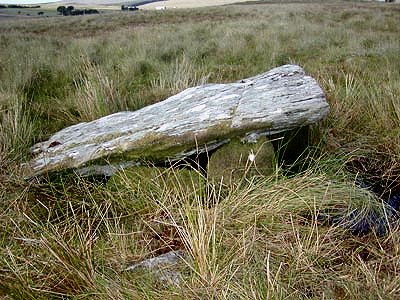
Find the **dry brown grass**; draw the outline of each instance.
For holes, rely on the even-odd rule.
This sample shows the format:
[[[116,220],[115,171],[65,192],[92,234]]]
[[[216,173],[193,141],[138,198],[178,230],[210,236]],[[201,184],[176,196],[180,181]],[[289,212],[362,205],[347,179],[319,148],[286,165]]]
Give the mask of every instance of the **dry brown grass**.
[[[0,28],[0,244],[0,290],[10,298],[20,299],[84,298],[103,299],[147,298],[196,299],[300,299],[382,299],[399,297],[399,234],[395,222],[386,236],[378,237],[373,232],[363,237],[354,236],[343,226],[326,224],[319,216],[324,213],[360,218],[372,211],[382,216],[387,208],[374,195],[353,185],[356,177],[367,175],[386,184],[391,180],[393,190],[397,188],[399,164],[400,63],[398,59],[400,50],[398,18],[399,6],[370,3],[317,3],[313,4],[269,4],[158,12],[147,12],[26,21],[6,24]],[[319,130],[319,145],[299,162],[299,173],[291,174],[277,166],[274,176],[257,179],[227,188],[207,182],[205,189],[194,188],[190,193],[178,176],[166,181],[153,180],[144,188],[122,173],[124,184],[118,188],[77,178],[72,174],[59,174],[39,183],[27,183],[19,173],[19,163],[29,158],[29,146],[66,126],[123,109],[136,109],[163,99],[179,90],[204,82],[227,82],[237,80],[288,62],[301,64],[323,86],[332,111]],[[126,264],[183,247],[191,257],[183,268],[183,282],[179,288],[161,284],[146,273],[123,273]]]

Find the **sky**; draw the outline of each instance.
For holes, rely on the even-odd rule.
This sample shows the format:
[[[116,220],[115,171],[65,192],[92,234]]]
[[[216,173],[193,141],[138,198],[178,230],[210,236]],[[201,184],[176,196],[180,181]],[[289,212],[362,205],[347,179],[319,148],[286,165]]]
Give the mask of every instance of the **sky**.
[[[58,2],[61,0],[0,0],[0,4],[14,4],[25,5],[36,4],[47,3],[54,2]]]

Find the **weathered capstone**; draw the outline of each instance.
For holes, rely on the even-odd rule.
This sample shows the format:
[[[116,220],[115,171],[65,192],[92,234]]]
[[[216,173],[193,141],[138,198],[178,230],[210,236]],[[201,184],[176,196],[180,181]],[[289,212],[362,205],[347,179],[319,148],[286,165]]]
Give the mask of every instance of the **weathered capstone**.
[[[35,156],[29,164],[31,176],[72,168],[79,169],[94,165],[114,165],[116,170],[121,166],[143,160],[158,162],[181,159],[197,152],[203,152],[215,149],[228,142],[233,137],[248,137],[256,140],[261,134],[266,136],[315,123],[324,118],[329,110],[323,91],[312,77],[306,75],[301,67],[294,65],[285,65],[259,75],[230,84],[208,84],[190,88],[163,101],[132,112],[120,112],[89,122],[79,123],[57,132],[46,141],[33,146],[32,151]],[[107,169],[111,174],[114,169]]]

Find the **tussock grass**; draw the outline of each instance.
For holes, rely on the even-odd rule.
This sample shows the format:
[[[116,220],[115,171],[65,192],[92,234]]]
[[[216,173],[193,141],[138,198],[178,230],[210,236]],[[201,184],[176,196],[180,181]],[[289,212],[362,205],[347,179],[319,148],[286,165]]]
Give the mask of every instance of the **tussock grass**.
[[[74,86],[77,91],[68,97],[69,103],[69,107],[65,107],[65,115],[68,115],[72,122],[76,122],[82,120],[88,121],[96,119],[102,116],[110,114],[116,111],[127,110],[126,104],[117,101],[122,98],[119,96],[116,87],[112,80],[100,69],[90,62],[83,62],[81,71],[78,77],[74,82]]]
[[[81,297],[108,298],[123,298],[130,293],[134,298],[155,297],[158,293],[173,298],[213,298],[220,299],[243,298],[322,297],[335,297],[341,294],[347,297],[363,296],[363,289],[380,274],[396,280],[396,274],[379,271],[375,258],[380,257],[385,268],[395,268],[388,256],[397,257],[396,228],[384,240],[372,235],[358,240],[342,227],[328,226],[318,220],[319,213],[325,210],[351,212],[356,209],[361,215],[373,211],[383,214],[384,206],[366,191],[344,182],[334,182],[321,173],[310,170],[305,174],[290,178],[280,176],[255,179],[239,186],[226,187],[207,182],[205,189],[197,189],[193,184],[193,193],[187,193],[187,183],[181,181],[180,176],[172,176],[172,183],[156,180],[144,191],[123,198],[121,194],[135,189],[137,183],[122,173],[125,186],[115,190],[83,181],[50,187],[44,195],[42,188],[33,193],[33,186],[13,204],[10,211],[19,211],[20,218],[7,225],[14,232],[0,256],[2,264],[2,290],[17,298]],[[174,286],[162,285],[154,278],[138,273],[127,273],[123,271],[127,264],[175,249],[184,249],[190,257],[185,261],[179,292]],[[376,289],[368,290],[369,294],[378,295],[389,289],[395,296],[399,292],[394,284],[387,287],[377,284]],[[127,209],[135,202],[147,203],[152,209],[137,211]],[[28,206],[34,197],[38,200],[36,206]]]
[[[5,92],[6,93],[0,93],[0,99],[10,104],[2,108],[0,120],[0,166],[6,166],[14,160],[19,161],[23,159],[27,155],[27,151],[34,140],[37,130],[35,123],[31,116],[28,115],[26,105],[24,99],[20,96],[10,94]]]
[[[386,236],[379,236],[373,231],[362,238],[349,233],[356,221],[372,214],[388,218],[389,208],[371,192],[356,186],[354,182],[365,175],[379,180],[387,189],[398,190],[400,87],[398,5],[384,5],[369,3],[343,3],[283,4],[269,4],[230,6],[206,9],[92,16],[11,22],[0,27],[0,295],[14,299],[150,299],[155,298],[178,299],[334,299],[399,298],[399,247],[397,223],[393,223]],[[298,63],[322,85],[331,106],[330,116],[321,124],[316,138],[318,142],[296,161],[291,171],[277,164],[273,176],[245,179],[231,186],[208,182],[202,173],[195,173],[187,182],[176,169],[159,171],[153,177],[133,180],[128,171],[119,173],[116,183],[91,182],[71,174],[54,176],[39,182],[25,182],[20,174],[20,163],[29,159],[29,147],[63,127],[122,110],[134,110],[161,100],[188,87],[209,82],[232,82],[286,63]],[[165,284],[147,272],[124,272],[127,265],[177,249],[184,249],[188,255],[181,269],[181,283],[177,286]],[[326,222],[325,215],[340,217],[341,224]]]

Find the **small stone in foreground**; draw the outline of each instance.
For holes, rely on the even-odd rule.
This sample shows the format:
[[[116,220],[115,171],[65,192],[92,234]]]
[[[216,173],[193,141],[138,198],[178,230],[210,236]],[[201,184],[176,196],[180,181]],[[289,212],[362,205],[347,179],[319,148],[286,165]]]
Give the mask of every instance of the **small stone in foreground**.
[[[153,258],[147,259],[138,263],[128,266],[124,271],[133,271],[139,269],[146,269],[152,271],[155,276],[159,281],[164,282],[175,285],[179,284],[181,279],[181,275],[179,271],[179,266],[183,264],[187,258],[186,252],[182,250],[175,250],[177,251],[172,251]]]

